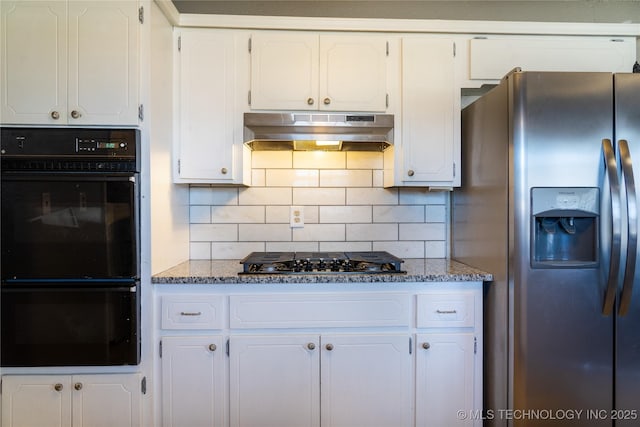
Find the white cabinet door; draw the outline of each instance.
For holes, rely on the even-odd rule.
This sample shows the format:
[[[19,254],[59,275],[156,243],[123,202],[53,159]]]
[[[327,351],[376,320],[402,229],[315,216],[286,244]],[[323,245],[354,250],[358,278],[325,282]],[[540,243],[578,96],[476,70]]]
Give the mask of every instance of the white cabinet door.
[[[225,425],[225,412],[226,398],[225,394],[226,382],[225,351],[222,336],[185,336],[183,337],[163,337],[161,365],[162,373],[162,427],[204,426],[211,427],[221,427]]]
[[[443,186],[452,185],[454,181],[454,145],[459,143],[455,131],[455,117],[456,111],[454,74],[454,41],[440,38],[407,38],[402,39],[402,137],[400,146],[396,148],[396,166],[395,171],[396,185],[435,186]]]
[[[336,334],[322,336],[321,393],[321,418],[323,427],[351,427],[355,426],[380,427],[396,427],[411,426],[413,418],[411,412],[411,382],[412,359],[409,336],[405,334],[382,334],[360,335]]]
[[[251,108],[255,110],[316,110],[339,111],[385,111],[387,99],[386,83],[387,79],[387,43],[384,37],[368,35],[320,35],[314,33],[284,32],[259,32],[252,35],[251,44]]]
[[[473,333],[427,333],[417,335],[416,364],[416,397],[415,406],[417,427],[435,427],[472,426],[474,422],[471,415],[473,410],[481,410],[474,407],[474,378],[475,346]],[[459,417],[459,411],[464,411],[466,417]]]
[[[73,427],[138,427],[142,426],[141,409],[141,391],[140,374],[105,374],[103,375],[79,375],[73,376],[72,393],[72,413]]]
[[[235,427],[260,426],[295,427],[320,427],[320,352],[318,335],[308,335],[287,335],[269,336],[265,335],[243,336],[231,336],[230,345],[230,426]]]
[[[134,125],[138,124],[138,44],[138,5],[136,1],[70,1],[68,14],[69,18],[68,117],[68,124],[82,124],[105,125],[113,124]]]
[[[33,375],[17,376],[2,376],[2,427],[71,427],[72,381],[70,376]]]
[[[636,44],[634,38],[586,37],[526,37],[505,37],[493,36],[495,37],[473,39],[469,41],[469,79],[498,80],[515,67],[520,67],[524,71],[567,71],[590,72],[630,72],[636,56]]]
[[[251,38],[251,109],[317,110],[318,97],[319,47],[317,34],[300,32],[266,32],[253,34]]]
[[[67,5],[65,1],[1,1],[0,5],[2,18],[0,51],[1,75],[1,88],[0,121],[4,123],[19,124],[28,123],[59,124],[60,120],[53,119],[56,114],[64,119],[66,112],[67,82]]]
[[[242,164],[238,163],[234,152],[236,111],[235,109],[236,79],[240,73],[236,64],[237,52],[236,48],[237,38],[233,31],[208,29],[183,29],[180,34],[179,71],[179,141],[177,182],[198,182],[233,183],[242,180]],[[242,120],[239,113],[238,120]]]
[[[387,60],[387,42],[385,38],[372,36],[340,35],[321,35],[320,40],[320,65],[319,108],[323,110],[352,111],[385,111],[387,106],[386,74]]]
[[[141,376],[137,374],[70,375],[8,375],[2,377],[2,427],[111,427],[115,426],[130,427],[138,427],[142,426],[141,411]]]
[[[38,1],[6,2],[2,1],[2,68],[0,121],[10,124],[88,125],[138,125],[139,54],[138,49],[138,3],[134,1]]]

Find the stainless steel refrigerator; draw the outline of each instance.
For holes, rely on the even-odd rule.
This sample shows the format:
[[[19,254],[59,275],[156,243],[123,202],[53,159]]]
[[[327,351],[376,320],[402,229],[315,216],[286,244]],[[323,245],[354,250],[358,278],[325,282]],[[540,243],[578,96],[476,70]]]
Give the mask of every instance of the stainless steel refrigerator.
[[[484,297],[484,424],[526,426],[640,426],[640,270],[637,266],[638,203],[635,184],[640,178],[640,74],[524,72],[515,69],[494,88],[462,110],[463,186],[452,195],[452,258],[494,273],[494,281],[485,284]]]

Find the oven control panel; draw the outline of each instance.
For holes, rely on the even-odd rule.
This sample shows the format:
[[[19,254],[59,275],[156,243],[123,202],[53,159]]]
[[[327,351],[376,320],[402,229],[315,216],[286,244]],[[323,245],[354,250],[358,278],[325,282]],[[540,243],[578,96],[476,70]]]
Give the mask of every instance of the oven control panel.
[[[78,153],[89,154],[95,153],[97,154],[112,155],[127,154],[129,148],[129,144],[127,140],[122,138],[77,138],[76,143],[76,150]]]

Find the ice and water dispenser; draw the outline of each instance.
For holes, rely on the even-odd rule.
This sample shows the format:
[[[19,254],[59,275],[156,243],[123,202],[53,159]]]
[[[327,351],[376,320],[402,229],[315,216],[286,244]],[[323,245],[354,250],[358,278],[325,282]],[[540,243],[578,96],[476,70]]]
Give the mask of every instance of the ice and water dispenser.
[[[532,188],[531,193],[532,220],[531,253],[531,263],[533,268],[574,268],[597,267],[598,263],[598,249],[599,195],[598,188]]]

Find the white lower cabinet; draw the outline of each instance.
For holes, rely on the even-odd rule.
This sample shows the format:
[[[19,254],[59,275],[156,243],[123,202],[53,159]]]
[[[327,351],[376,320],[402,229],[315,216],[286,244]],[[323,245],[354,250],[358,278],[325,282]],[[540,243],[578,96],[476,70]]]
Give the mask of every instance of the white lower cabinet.
[[[230,367],[231,427],[256,426],[303,427],[349,427],[360,426],[399,427],[411,425],[411,370],[410,337],[407,333],[386,334],[274,335],[230,336]]]
[[[415,401],[416,427],[428,427],[481,426],[482,422],[480,415],[482,407],[482,298],[479,288],[454,292],[444,291],[431,292],[417,295],[416,306],[416,378]]]
[[[231,426],[237,427],[262,426],[294,427],[318,427],[320,418],[320,344],[318,335],[253,335],[251,336],[231,336],[229,345],[230,359],[230,416]]]
[[[365,291],[347,290],[345,283],[340,290],[322,291],[220,291],[191,287],[183,294],[170,292],[160,296],[162,427],[421,427],[480,426],[481,421],[472,418],[482,409],[482,283],[475,283],[394,284],[393,290]]]
[[[2,427],[137,427],[142,426],[141,410],[142,380],[140,374],[88,374],[86,375],[6,375],[2,377]]]
[[[226,356],[223,336],[171,336],[162,338],[162,427],[221,427],[225,425],[225,361]]]
[[[416,338],[417,343],[416,356],[416,427],[434,427],[473,426],[471,407],[474,408],[474,369],[475,365],[474,342],[474,335],[470,333],[435,333],[431,334],[418,334]]]

